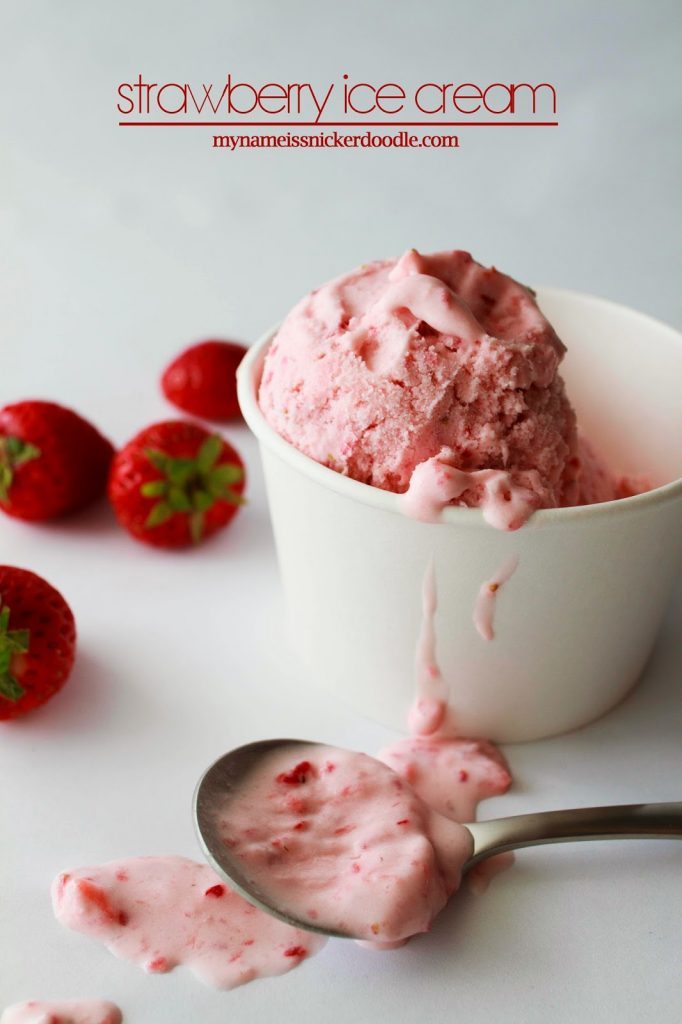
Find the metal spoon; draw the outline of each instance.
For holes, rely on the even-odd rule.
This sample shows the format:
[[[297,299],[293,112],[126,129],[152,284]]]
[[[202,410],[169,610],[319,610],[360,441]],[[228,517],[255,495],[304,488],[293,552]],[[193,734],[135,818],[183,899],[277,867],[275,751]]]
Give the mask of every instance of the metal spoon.
[[[670,802],[583,808],[533,813],[464,824],[473,839],[473,853],[464,865],[465,872],[482,859],[507,851],[535,845],[592,840],[621,839],[682,839],[682,802]],[[227,798],[237,798],[241,784],[265,756],[280,748],[323,746],[328,750],[327,745],[302,740],[276,739],[251,743],[225,754],[204,773],[196,789],[194,799],[194,818],[200,844],[207,860],[232,888],[257,907],[293,926],[309,931],[342,938],[356,937],[297,919],[274,904],[268,894],[249,880],[238,857],[234,856],[220,837],[217,826]]]

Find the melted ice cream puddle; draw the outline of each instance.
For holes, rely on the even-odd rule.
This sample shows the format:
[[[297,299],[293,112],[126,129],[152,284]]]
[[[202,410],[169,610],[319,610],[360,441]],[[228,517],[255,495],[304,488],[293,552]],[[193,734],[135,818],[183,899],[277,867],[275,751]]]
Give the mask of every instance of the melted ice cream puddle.
[[[165,973],[184,964],[202,981],[219,989],[230,989],[256,978],[286,973],[322,947],[324,939],[284,924],[256,908],[228,888],[208,866],[180,857],[139,857],[59,874],[52,887],[54,914],[63,925],[102,941],[115,956],[142,966],[148,973]]]
[[[7,1008],[0,1017],[0,1024],[121,1024],[122,1014],[113,1003],[101,1001],[43,1001],[31,1000]]]
[[[226,807],[223,826],[225,843],[245,856],[253,877],[281,894],[271,902],[289,906],[291,915],[312,925],[364,936],[375,947],[389,948],[427,929],[459,885],[462,867],[471,853],[471,836],[459,823],[475,819],[478,801],[507,791],[512,779],[502,754],[486,740],[458,738],[454,718],[448,707],[448,687],[437,662],[435,624],[437,593],[432,559],[425,573],[422,592],[423,615],[416,655],[417,693],[409,716],[411,735],[383,749],[377,758],[334,748],[311,747],[310,756],[298,745],[294,756],[280,750],[253,781],[251,796],[238,812]],[[52,886],[55,915],[64,925],[100,940],[118,957],[132,961],[151,973],[164,973],[183,963],[205,982],[218,988],[231,988],[259,977],[285,973],[319,950],[326,941],[319,935],[292,927],[259,910],[231,890],[207,865],[178,857],[140,857],[61,874]],[[476,865],[466,876],[476,891],[482,890],[490,877],[513,859],[503,855]]]

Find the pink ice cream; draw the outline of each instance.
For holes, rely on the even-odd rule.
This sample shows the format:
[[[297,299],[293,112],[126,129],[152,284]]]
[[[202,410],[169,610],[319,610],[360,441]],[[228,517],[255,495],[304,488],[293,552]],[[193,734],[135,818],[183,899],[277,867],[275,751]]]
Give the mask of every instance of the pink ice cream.
[[[56,918],[67,927],[102,941],[117,957],[136,963],[150,973],[164,973],[185,964],[201,981],[220,989],[229,989],[259,977],[282,974],[295,967],[324,944],[323,938],[291,927],[262,912],[230,890],[207,865],[179,857],[139,857],[63,873],[56,878],[51,891]]]
[[[393,944],[425,930],[459,885],[462,869],[474,846],[468,830],[430,810],[408,785],[382,763],[364,754],[314,745],[278,749],[263,760],[239,789],[239,797],[227,802],[218,833],[266,902],[292,915],[297,921],[363,939]]]
[[[633,492],[633,485],[615,479],[591,448],[585,450],[578,438],[575,417],[558,370],[565,348],[537,306],[533,292],[495,269],[479,266],[467,252],[453,251],[424,256],[411,249],[399,259],[369,263],[311,292],[287,316],[266,354],[258,400],[266,420],[282,437],[311,458],[358,481],[405,495],[404,510],[417,518],[435,520],[446,503],[481,507],[490,524],[505,529],[519,528],[534,510],[608,500]]]
[[[397,741],[380,751],[377,757],[396,772],[431,809],[454,822],[474,821],[480,800],[505,793],[513,781],[507,763],[500,751],[488,740],[463,738],[458,735],[456,712],[449,705],[450,690],[437,661],[435,619],[437,608],[437,589],[434,563],[432,558],[426,566],[422,589],[422,620],[415,658],[416,694],[408,716],[411,736]],[[469,886],[476,892],[482,892],[492,877],[513,862],[513,854],[503,854],[477,863],[468,873]],[[516,567],[516,558],[510,558],[497,575],[509,579]],[[484,618],[492,620],[492,610],[485,609]]]
[[[218,833],[250,884],[267,905],[278,908],[299,922],[390,947],[426,930],[457,888],[473,850],[471,833],[460,824],[474,820],[479,800],[506,792],[512,780],[504,758],[491,743],[457,737],[456,717],[448,706],[449,689],[437,663],[435,625],[437,597],[434,567],[430,561],[424,576],[422,624],[416,652],[417,693],[408,719],[412,735],[382,750],[376,760],[363,754],[323,746],[297,745],[277,749],[259,761],[234,796],[228,796],[218,822]],[[477,888],[512,858],[506,857],[471,871]]]
[[[510,555],[491,578],[485,581],[481,586],[475,603],[473,619],[475,627],[482,638],[488,641],[494,640],[494,615],[500,589],[509,581],[517,569],[519,560],[517,555]]]
[[[7,1008],[0,1017],[0,1024],[121,1024],[122,1018],[120,1010],[113,1003],[101,1001],[92,1001],[54,1002],[30,1000]]]

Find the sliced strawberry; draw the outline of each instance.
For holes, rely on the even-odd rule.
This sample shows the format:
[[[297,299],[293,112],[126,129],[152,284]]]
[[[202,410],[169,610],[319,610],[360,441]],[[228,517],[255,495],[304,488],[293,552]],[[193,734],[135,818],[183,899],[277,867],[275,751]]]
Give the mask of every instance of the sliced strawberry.
[[[68,605],[59,592],[42,578],[26,570],[8,566],[0,566],[0,720],[18,717],[45,703],[65,684],[72,669],[75,656],[76,634],[74,617]]]
[[[244,501],[245,471],[241,457],[227,441],[195,424],[182,421],[168,421],[148,427],[130,441],[113,460],[109,482],[109,496],[120,524],[137,539],[157,547],[178,548],[198,543],[226,526]]]
[[[167,399],[182,410],[196,416],[210,420],[225,421],[240,416],[236,387],[236,370],[246,351],[244,346],[234,342],[215,340],[208,340],[192,346],[184,351],[169,364],[162,377],[162,389]]]
[[[113,455],[113,447],[93,426],[73,411],[53,403],[40,401],[25,401],[7,406],[0,411],[0,508],[10,515],[25,520],[42,521],[78,511],[104,493],[109,466]]]

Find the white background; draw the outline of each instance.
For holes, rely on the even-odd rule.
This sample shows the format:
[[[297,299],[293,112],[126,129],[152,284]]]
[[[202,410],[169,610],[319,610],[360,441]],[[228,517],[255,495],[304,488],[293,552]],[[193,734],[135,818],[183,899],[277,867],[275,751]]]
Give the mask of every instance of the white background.
[[[117,443],[169,411],[157,393],[158,372],[177,348],[212,333],[252,340],[309,288],[351,265],[408,248],[464,247],[522,280],[594,292],[679,323],[679,88],[680,8],[676,2],[568,3],[202,2],[4,0],[0,7],[0,404],[30,396],[57,399],[91,416]],[[673,843],[587,846],[525,852],[484,898],[458,897],[430,934],[394,954],[381,956],[338,942],[288,976],[220,994],[204,988],[185,971],[151,979],[53,922],[47,892],[52,876],[63,868],[135,854],[196,852],[189,811],[195,778],[220,752],[253,738],[291,733],[374,751],[389,734],[322,697],[294,664],[281,631],[281,598],[255,445],[242,427],[228,432],[249,461],[250,504],[227,534],[201,551],[180,557],[147,551],[118,532],[105,506],[67,524],[41,529],[0,521],[0,560],[40,571],[64,591],[78,616],[81,648],[76,672],[61,696],[27,720],[0,728],[0,1005],[29,997],[100,997],[118,1000],[131,1024],[277,1020],[510,1021],[678,1021],[682,1003],[681,850]],[[211,151],[208,129],[118,129],[115,87],[142,72],[149,81],[218,82],[229,70],[246,80],[330,82],[345,73],[377,81],[553,81],[559,93],[559,129],[461,129],[458,151]],[[682,608],[679,593],[641,687],[608,718],[570,737],[508,749],[516,781],[514,792],[483,807],[485,816],[576,804],[680,798],[682,714],[679,637]]]

